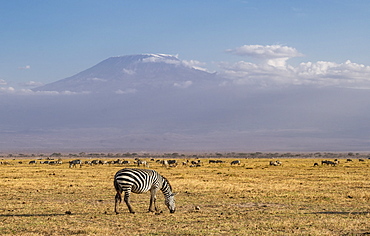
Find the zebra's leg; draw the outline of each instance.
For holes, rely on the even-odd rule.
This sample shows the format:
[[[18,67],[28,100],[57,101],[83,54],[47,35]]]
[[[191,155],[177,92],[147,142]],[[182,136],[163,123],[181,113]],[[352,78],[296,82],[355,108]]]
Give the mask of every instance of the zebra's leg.
[[[156,205],[156,197],[157,189],[155,188],[153,189],[151,189],[151,195],[149,208],[149,212],[153,212],[158,211],[158,209]]]
[[[119,214],[118,209],[118,204],[121,203],[122,200],[121,193],[117,191],[117,193],[115,197],[115,213],[118,214]]]
[[[124,200],[130,212],[131,213],[133,213],[134,215],[135,212],[132,207],[129,200],[130,200],[130,190],[126,191],[125,192]]]

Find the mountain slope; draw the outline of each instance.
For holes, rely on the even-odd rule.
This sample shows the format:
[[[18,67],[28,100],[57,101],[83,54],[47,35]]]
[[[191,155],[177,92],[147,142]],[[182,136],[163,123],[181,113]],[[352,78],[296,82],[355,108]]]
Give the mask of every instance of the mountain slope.
[[[133,93],[142,89],[163,89],[175,87],[178,88],[217,86],[220,80],[213,74],[200,70],[188,66],[176,57],[163,54],[141,54],[139,55],[133,55],[116,57],[112,57],[107,59],[88,69],[70,77],[33,89],[35,91],[51,91],[64,92],[62,91],[99,93],[104,92],[127,93]]]
[[[0,151],[8,150],[73,151],[115,151],[121,152],[149,150],[174,151],[303,151],[369,151],[370,93],[366,90],[340,88],[296,86],[277,88],[266,87],[256,88],[246,85],[226,83],[219,87],[222,80],[215,75],[190,67],[176,57],[160,54],[144,54],[110,58],[76,75],[35,89],[35,91],[55,91],[60,92],[59,96],[52,96],[56,93],[32,93],[20,96],[13,94],[0,96]],[[77,93],[72,95],[62,91],[71,91]],[[81,94],[84,90],[90,92]]]

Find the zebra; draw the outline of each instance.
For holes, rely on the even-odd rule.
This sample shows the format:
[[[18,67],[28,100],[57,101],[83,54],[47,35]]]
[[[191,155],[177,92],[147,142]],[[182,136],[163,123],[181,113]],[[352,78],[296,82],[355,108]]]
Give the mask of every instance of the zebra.
[[[166,160],[162,160],[161,159],[160,164],[163,164],[161,165],[167,168],[169,167],[168,161]]]
[[[175,201],[174,196],[177,194],[172,192],[172,188],[168,180],[164,177],[154,170],[146,169],[127,168],[119,170],[115,175],[114,178],[114,186],[117,192],[115,198],[115,213],[119,214],[117,207],[119,202],[120,204],[122,200],[122,192],[124,192],[124,200],[130,212],[131,213],[135,213],[130,203],[130,194],[131,192],[139,194],[144,193],[150,190],[151,194],[149,209],[149,212],[159,211],[156,205],[156,194],[159,189],[163,192],[165,200],[165,205],[167,206],[171,213],[175,213]]]
[[[278,161],[270,161],[270,165],[275,166],[279,166],[283,164],[281,162],[277,160]]]

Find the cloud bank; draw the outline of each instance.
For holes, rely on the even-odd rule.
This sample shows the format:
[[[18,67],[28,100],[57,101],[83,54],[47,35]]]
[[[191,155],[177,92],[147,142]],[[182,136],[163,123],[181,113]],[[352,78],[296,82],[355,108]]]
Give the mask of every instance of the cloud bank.
[[[219,64],[222,70],[220,73],[223,77],[229,79],[237,84],[241,84],[254,85],[266,87],[267,86],[306,85],[323,87],[328,86],[354,88],[370,88],[370,66],[365,65],[352,62],[348,60],[342,63],[338,63],[326,61],[308,62],[301,62],[297,67],[287,64],[287,60],[291,58],[304,56],[294,48],[278,45],[269,45],[265,46],[259,45],[245,45],[239,48],[226,50],[227,52],[235,55],[249,57],[253,59],[262,59],[261,63],[254,63],[246,61],[240,61],[232,64],[225,62]]]
[[[296,50],[297,49],[291,47],[278,45],[269,45],[265,46],[261,45],[245,45],[235,49],[231,49],[225,50],[228,52],[236,55],[243,56],[247,56],[261,58],[286,58],[299,57],[304,55],[300,53]]]
[[[245,58],[235,63],[225,62],[221,62],[217,63],[219,67],[218,74],[226,80],[223,84],[230,84],[260,87],[276,87],[299,86],[328,87],[337,87],[361,89],[370,89],[370,66],[356,63],[349,60],[339,63],[329,61],[303,62],[295,66],[289,64],[288,60],[292,58],[303,57],[304,55],[295,48],[281,45],[244,45],[236,48],[224,50],[225,52],[234,55]],[[180,60],[177,55],[157,54],[147,54],[150,56],[142,60],[146,63],[150,63],[159,62],[176,65],[180,65],[199,70],[207,71],[205,63],[195,60]],[[0,93],[23,94],[40,94],[40,92],[35,93],[27,88],[43,85],[42,83],[35,81],[19,84],[23,89],[18,89],[8,83],[4,79],[0,79]],[[191,87],[194,81],[189,80],[184,82],[177,82],[172,85],[178,88],[186,88]],[[123,68],[124,74],[133,75],[136,73],[134,70]],[[122,94],[133,93],[129,90],[122,90],[115,93]],[[93,81],[107,82],[106,80],[98,78],[92,78]],[[57,92],[49,92],[46,94],[61,94]],[[30,66],[26,66],[19,69],[30,69]],[[67,91],[63,94],[72,94]]]

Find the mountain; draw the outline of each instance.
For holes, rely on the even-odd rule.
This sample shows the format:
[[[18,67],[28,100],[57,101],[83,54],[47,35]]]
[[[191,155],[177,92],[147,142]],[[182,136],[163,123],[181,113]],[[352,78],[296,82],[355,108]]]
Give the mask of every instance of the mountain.
[[[283,87],[257,87],[224,81],[218,76],[193,67],[173,56],[162,54],[143,54],[109,58],[88,69],[70,77],[34,89],[34,91],[55,91],[21,94],[0,94],[0,154],[5,151],[40,152],[118,152],[159,151],[163,152],[196,151],[236,151],[241,152],[264,151],[369,151],[370,129],[370,93],[365,89],[350,89],[346,88],[297,86]]]
[[[147,89],[160,89],[181,88],[195,87],[197,88],[213,86],[217,86],[220,81],[216,75],[188,66],[186,62],[180,60],[174,56],[163,54],[141,54],[139,55],[134,55],[114,57],[109,58],[88,69],[70,77],[32,89],[35,91],[51,91],[62,92],[67,91],[71,92],[104,93],[134,93],[140,90]]]

